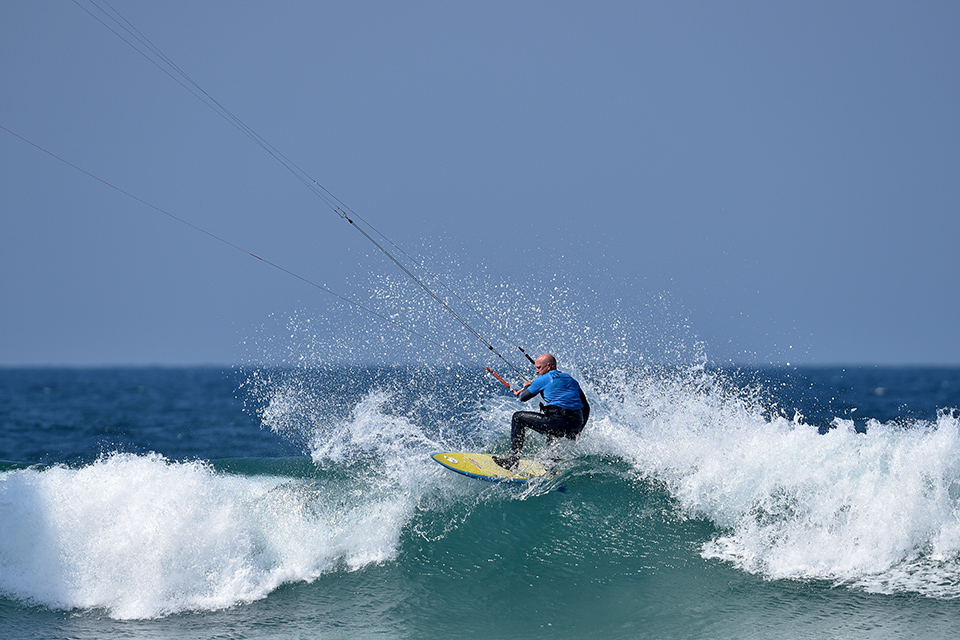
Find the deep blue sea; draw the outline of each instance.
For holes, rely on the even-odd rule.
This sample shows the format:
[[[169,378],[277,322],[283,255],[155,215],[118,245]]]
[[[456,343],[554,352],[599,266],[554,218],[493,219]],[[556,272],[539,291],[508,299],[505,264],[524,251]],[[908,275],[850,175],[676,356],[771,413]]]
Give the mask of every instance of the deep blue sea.
[[[526,486],[497,485],[454,474],[429,460],[439,450],[505,451],[510,413],[522,406],[482,369],[435,367],[0,369],[0,639],[216,638],[955,638],[960,620],[960,369],[883,367],[734,369],[612,366],[575,371],[591,400],[594,415],[579,442],[548,446],[538,435],[527,438],[530,453],[560,461],[558,477]]]

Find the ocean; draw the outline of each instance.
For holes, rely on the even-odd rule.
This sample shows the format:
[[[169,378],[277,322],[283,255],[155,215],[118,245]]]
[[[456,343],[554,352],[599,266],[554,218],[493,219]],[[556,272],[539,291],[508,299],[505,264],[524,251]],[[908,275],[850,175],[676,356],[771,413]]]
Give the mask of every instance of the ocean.
[[[960,620],[960,368],[728,368],[607,364],[595,369],[567,369],[580,378],[594,409],[580,440],[549,445],[540,436],[528,436],[528,452],[556,462],[557,475],[529,486],[501,485],[460,476],[435,464],[428,455],[441,450],[506,451],[510,416],[521,404],[480,367],[446,367],[24,368],[0,369],[0,637],[7,639],[251,638],[953,638]]]

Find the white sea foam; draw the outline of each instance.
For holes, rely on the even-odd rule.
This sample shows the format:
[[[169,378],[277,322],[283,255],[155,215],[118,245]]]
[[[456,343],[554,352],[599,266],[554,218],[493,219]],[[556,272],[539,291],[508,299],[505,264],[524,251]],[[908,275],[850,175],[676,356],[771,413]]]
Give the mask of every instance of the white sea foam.
[[[425,435],[418,425],[413,424],[408,417],[392,415],[386,411],[386,406],[392,402],[392,394],[381,390],[375,390],[365,395],[354,408],[348,418],[311,434],[310,447],[312,458],[318,462],[330,459],[341,462],[346,457],[371,456],[383,461],[392,476],[403,469],[413,454],[439,450],[440,445]]]
[[[262,598],[283,582],[310,580],[341,567],[355,568],[393,558],[401,531],[412,507],[409,499],[379,492],[345,502],[341,493],[298,479],[262,476],[249,477],[216,473],[204,463],[172,463],[157,455],[142,456],[118,454],[80,468],[30,469],[0,473],[0,589],[5,595],[54,608],[99,608],[116,618],[154,617],[185,610],[212,610]]]
[[[708,517],[722,532],[702,547],[703,558],[724,560],[770,579],[822,579],[881,593],[912,592],[943,598],[960,597],[960,421],[955,413],[943,411],[934,421],[869,422],[865,433],[857,433],[852,422],[836,419],[832,429],[823,435],[801,418],[770,417],[749,393],[727,387],[706,371],[694,370],[682,376],[642,378],[632,384],[620,383],[616,393],[607,395],[608,412],[584,435],[584,446],[629,460],[640,473],[664,483],[689,515]]]
[[[306,442],[318,471],[317,477],[244,476],[217,472],[206,462],[172,462],[159,455],[115,454],[78,468],[59,467],[0,472],[0,593],[56,609],[102,609],[115,618],[150,618],[188,610],[214,610],[263,598],[283,583],[314,580],[325,573],[389,561],[396,557],[401,537],[442,471],[426,454],[441,448],[405,416],[390,413],[391,393],[375,390],[366,395],[343,417],[323,412],[307,386],[291,387],[294,378],[275,388],[262,414],[266,426]]]

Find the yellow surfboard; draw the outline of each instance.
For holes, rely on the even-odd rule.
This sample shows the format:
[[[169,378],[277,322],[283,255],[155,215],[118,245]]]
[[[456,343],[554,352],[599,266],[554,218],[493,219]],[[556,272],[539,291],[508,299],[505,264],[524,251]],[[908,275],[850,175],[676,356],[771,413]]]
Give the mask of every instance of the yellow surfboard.
[[[548,473],[548,469],[539,461],[531,459],[521,459],[513,470],[502,467],[495,462],[491,454],[465,452],[442,452],[433,454],[432,458],[441,465],[458,473],[468,476],[494,482],[503,482],[522,483],[542,477]]]

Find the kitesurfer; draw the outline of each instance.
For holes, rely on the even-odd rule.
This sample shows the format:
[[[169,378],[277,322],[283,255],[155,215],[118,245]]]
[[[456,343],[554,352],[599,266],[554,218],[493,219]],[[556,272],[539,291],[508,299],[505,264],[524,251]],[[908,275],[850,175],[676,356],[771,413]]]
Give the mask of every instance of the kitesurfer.
[[[526,429],[528,428],[545,435],[550,439],[559,438],[576,439],[584,427],[589,417],[590,407],[578,382],[570,375],[558,370],[556,358],[550,354],[542,354],[535,360],[537,377],[531,382],[525,381],[522,389],[512,391],[523,403],[541,394],[543,401],[540,412],[518,411],[513,414],[511,428],[511,452],[509,456],[495,456],[495,460],[501,467],[512,468],[516,466],[523,449]]]

